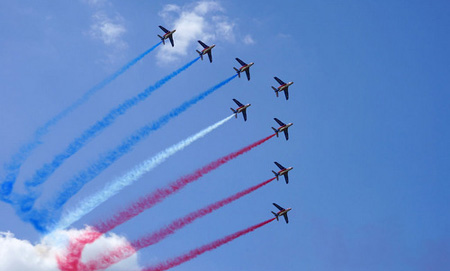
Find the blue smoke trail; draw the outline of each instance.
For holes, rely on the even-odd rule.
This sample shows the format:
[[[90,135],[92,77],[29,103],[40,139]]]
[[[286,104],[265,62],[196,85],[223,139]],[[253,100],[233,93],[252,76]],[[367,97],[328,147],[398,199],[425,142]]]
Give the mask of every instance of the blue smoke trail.
[[[157,120],[149,124],[142,127],[130,136],[125,139],[121,144],[114,149],[103,155],[99,159],[84,170],[80,172],[69,181],[64,184],[61,192],[51,201],[44,207],[39,210],[30,210],[35,199],[30,197],[21,199],[22,206],[26,206],[26,208],[15,209],[19,215],[23,220],[28,221],[40,232],[47,232],[46,226],[56,224],[59,216],[61,207],[87,183],[93,179],[106,169],[125,154],[132,150],[134,146],[153,132],[159,129],[166,124],[172,119],[184,112],[191,107],[234,79],[238,75],[236,74],[185,102]]]
[[[35,148],[42,143],[41,138],[48,133],[50,128],[55,125],[66,116],[75,110],[97,92],[106,86],[126,71],[144,57],[159,46],[161,41],[129,62],[114,73],[90,89],[81,97],[68,107],[48,121],[34,132],[33,138],[28,142],[20,147],[19,151],[11,157],[10,162],[4,165],[4,169],[8,172],[0,187],[0,199],[6,202],[12,203],[8,198],[11,193],[21,166],[30,155]]]
[[[36,171],[31,179],[25,182],[25,186],[30,192],[30,188],[43,184],[64,162],[87,144],[92,139],[99,134],[106,128],[113,124],[117,118],[126,113],[130,109],[150,96],[150,94],[161,87],[166,83],[198,61],[201,57],[198,57],[163,78],[137,95],[127,100],[113,109],[100,120],[83,132],[82,135],[73,140],[64,151],[54,156],[52,162],[44,164],[41,168]]]

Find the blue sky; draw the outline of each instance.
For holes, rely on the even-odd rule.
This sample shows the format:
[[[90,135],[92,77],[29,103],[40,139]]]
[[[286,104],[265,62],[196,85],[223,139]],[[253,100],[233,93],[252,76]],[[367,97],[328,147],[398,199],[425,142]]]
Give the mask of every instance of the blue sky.
[[[449,186],[449,75],[448,3],[444,1],[429,3],[418,1],[285,1],[276,5],[270,1],[218,2],[153,1],[85,1],[65,2],[45,1],[1,1],[0,6],[0,79],[0,163],[6,163],[39,126],[68,106],[88,89],[158,42],[159,24],[172,28],[178,22],[174,48],[163,46],[151,53],[53,128],[21,168],[15,191],[23,191],[22,183],[77,136],[115,106],[196,57],[197,39],[216,46],[213,51],[214,62],[199,61],[165,85],[103,132],[56,171],[44,186],[38,205],[53,197],[64,182],[141,126],[155,119],[186,100],[232,75],[236,57],[255,64],[251,69],[252,81],[237,78],[141,142],[130,152],[87,185],[67,205],[67,209],[145,159],[229,115],[233,97],[251,105],[247,123],[239,116],[176,155],[74,225],[78,229],[106,217],[125,204],[217,158],[271,134],[274,117],[294,124],[290,129],[291,140],[275,138],[206,176],[163,203],[113,231],[132,240],[196,209],[270,178],[274,160],[293,168],[289,185],[275,182],[197,221],[155,246],[139,252],[138,261],[141,266],[157,262],[269,218],[273,202],[291,208],[289,225],[275,222],[179,267],[180,270],[447,270],[450,266],[447,256],[450,250]],[[38,243],[41,237],[30,225],[20,220],[8,204],[0,202],[0,231],[14,233],[16,238]],[[270,86],[276,86],[273,76],[296,83],[290,88],[290,99],[276,98]]]

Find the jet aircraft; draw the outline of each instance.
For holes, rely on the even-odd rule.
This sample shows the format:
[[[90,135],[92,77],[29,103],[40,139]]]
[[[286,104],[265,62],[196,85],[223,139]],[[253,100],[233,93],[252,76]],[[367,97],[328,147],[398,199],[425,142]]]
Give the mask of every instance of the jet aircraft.
[[[289,86],[293,84],[293,82],[290,82],[286,83],[282,81],[282,80],[277,77],[274,77],[274,79],[281,85],[278,88],[272,87],[275,91],[275,93],[277,97],[279,96],[279,92],[284,91],[284,93],[287,101],[289,99],[289,95],[288,90]]]
[[[284,175],[285,181],[287,185],[289,181],[288,172],[294,168],[292,167],[286,168],[282,166],[282,165],[277,162],[273,162],[279,167],[280,171],[276,172],[272,170],[272,171],[275,175],[278,181],[279,179],[279,177]]]
[[[211,64],[212,62],[212,52],[211,54],[212,49],[216,46],[214,44],[210,46],[207,45],[200,40],[198,40],[198,42],[204,49],[202,51],[196,50],[199,54],[202,60],[203,60],[203,55],[208,54],[208,56]]]
[[[244,105],[237,100],[235,99],[232,100],[239,106],[236,110],[232,108],[230,108],[233,112],[234,114],[235,112],[235,116],[237,119],[237,114],[242,112],[244,119],[245,122],[247,119],[247,115],[246,111],[249,106],[251,106],[251,104],[248,104]]]
[[[236,71],[240,79],[240,73],[245,71],[247,77],[249,81],[250,79],[250,67],[255,64],[252,62],[248,64],[247,64],[238,58],[235,59],[242,65],[239,69],[233,67]]]
[[[286,124],[279,120],[280,119],[275,118],[273,119],[281,126],[277,129],[276,130],[273,126],[272,128],[275,132],[277,137],[280,135],[278,135],[280,132],[284,132],[286,140],[288,140],[289,139],[288,128],[294,124],[292,123],[290,123]]]
[[[160,25],[159,28],[163,30],[166,33],[162,36],[158,35],[158,37],[162,40],[163,44],[165,44],[165,40],[168,39],[169,39],[172,46],[173,48],[174,46],[174,44],[173,35],[176,30],[170,31],[165,28],[164,27]]]
[[[280,210],[276,213],[272,211],[272,212],[275,216],[278,222],[279,218],[279,216],[284,216],[284,218],[287,224],[289,222],[287,214],[293,208],[289,208],[285,209],[277,204],[275,203],[273,203],[274,206]]]

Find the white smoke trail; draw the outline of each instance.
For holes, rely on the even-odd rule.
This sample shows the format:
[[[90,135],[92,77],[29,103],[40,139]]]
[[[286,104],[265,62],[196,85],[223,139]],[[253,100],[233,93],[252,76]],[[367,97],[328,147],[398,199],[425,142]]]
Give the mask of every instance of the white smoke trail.
[[[74,209],[66,213],[57,224],[52,231],[65,229],[75,222],[77,221],[90,212],[102,203],[118,193],[124,188],[130,185],[140,178],[144,174],[150,171],[162,163],[168,158],[177,152],[182,150],[197,140],[203,137],[225,123],[235,115],[233,114],[218,122],[166,149],[160,152],[154,156],[138,165],[121,177],[118,178],[106,185],[103,189],[92,196],[84,200]]]

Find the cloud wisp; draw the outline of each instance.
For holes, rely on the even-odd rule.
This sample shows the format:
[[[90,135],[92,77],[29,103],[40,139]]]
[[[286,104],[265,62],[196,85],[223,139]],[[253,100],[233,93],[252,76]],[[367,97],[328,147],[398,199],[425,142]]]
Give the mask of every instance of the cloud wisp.
[[[159,14],[165,22],[174,22],[166,27],[177,30],[174,35],[175,47],[165,46],[158,52],[157,57],[159,63],[163,63],[172,62],[188,54],[188,50],[194,50],[197,45],[196,41],[200,39],[207,43],[212,43],[218,40],[223,40],[233,42],[235,38],[233,31],[235,25],[228,17],[224,15],[224,10],[218,2],[212,1],[203,1],[193,4],[182,6],[171,4],[166,5]]]

